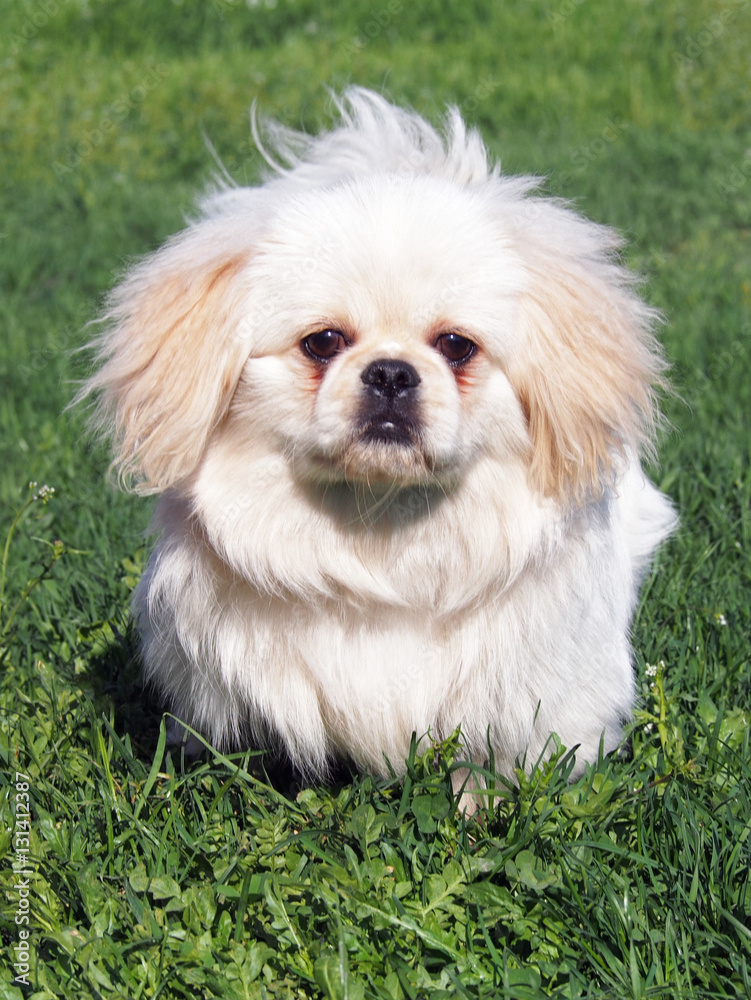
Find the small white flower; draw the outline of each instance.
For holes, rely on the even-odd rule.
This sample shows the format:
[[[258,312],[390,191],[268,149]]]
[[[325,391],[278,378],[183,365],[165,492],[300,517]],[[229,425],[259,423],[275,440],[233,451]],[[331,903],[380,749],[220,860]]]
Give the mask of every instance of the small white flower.
[[[645,673],[647,677],[655,677],[657,674],[657,666],[651,665],[647,665]]]
[[[32,495],[32,500],[35,501],[41,500],[45,504],[54,494],[56,489],[44,483],[40,489]],[[29,485],[30,489],[36,489],[37,483],[32,481]]]
[[[717,623],[721,626],[727,626],[727,621],[723,613],[715,613],[715,619]]]
[[[654,723],[648,723],[644,728],[644,732],[648,734],[649,734],[653,731],[654,727]]]

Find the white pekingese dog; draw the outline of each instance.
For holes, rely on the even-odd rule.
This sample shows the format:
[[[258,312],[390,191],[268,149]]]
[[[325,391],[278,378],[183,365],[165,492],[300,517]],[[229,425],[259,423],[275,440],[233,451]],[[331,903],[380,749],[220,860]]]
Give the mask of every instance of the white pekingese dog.
[[[556,200],[533,196],[535,179],[503,176],[454,109],[442,136],[420,117],[362,89],[351,89],[339,104],[342,125],[315,139],[267,124],[265,141],[284,164],[260,187],[226,189],[206,199],[199,218],[128,274],[110,298],[95,373],[80,395],[98,394],[97,424],[115,439],[115,468],[138,492],[160,494],[155,518],[161,536],[134,599],[147,677],[167,696],[174,712],[219,746],[277,745],[306,776],[325,777],[333,760],[342,759],[381,775],[402,767],[413,734],[444,738],[460,727],[467,760],[483,762],[492,746],[497,770],[510,775],[518,762],[534,763],[554,733],[577,754],[578,768],[618,745],[634,699],[629,629],[641,579],[655,548],[675,524],[672,507],[640,471],[639,454],[653,441],[663,360],[651,332],[656,316],[633,291],[634,281],[614,257],[620,242],[611,230],[584,220]]]

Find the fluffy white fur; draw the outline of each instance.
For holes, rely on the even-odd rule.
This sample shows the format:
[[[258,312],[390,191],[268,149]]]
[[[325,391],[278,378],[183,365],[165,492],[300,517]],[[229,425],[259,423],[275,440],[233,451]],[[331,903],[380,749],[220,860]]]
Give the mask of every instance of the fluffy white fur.
[[[489,163],[482,142],[452,110],[441,135],[420,117],[355,88],[339,102],[340,127],[315,139],[267,125],[274,174],[261,187],[225,189],[206,200],[198,220],[130,272],[110,298],[96,372],[81,395],[98,394],[97,422],[115,441],[115,467],[138,492],[160,494],[156,515],[160,538],[134,600],[147,676],[167,695],[175,713],[219,745],[278,742],[303,773],[325,776],[331,759],[342,757],[380,774],[402,767],[413,732],[442,738],[460,725],[469,760],[484,761],[490,739],[499,771],[511,774],[518,759],[536,760],[553,732],[577,751],[579,766],[618,745],[634,699],[629,629],[640,582],[654,549],[675,523],[671,504],[644,478],[637,456],[652,442],[663,362],[651,331],[655,318],[614,256],[619,239],[556,201],[533,195],[535,179],[505,177]],[[401,439],[362,433],[368,405],[394,405],[363,381],[363,372],[385,360],[417,374]],[[346,345],[328,361],[317,362],[300,346],[308,336],[327,330],[342,332]],[[458,334],[477,348],[467,364],[451,365],[438,349],[445,334]]]

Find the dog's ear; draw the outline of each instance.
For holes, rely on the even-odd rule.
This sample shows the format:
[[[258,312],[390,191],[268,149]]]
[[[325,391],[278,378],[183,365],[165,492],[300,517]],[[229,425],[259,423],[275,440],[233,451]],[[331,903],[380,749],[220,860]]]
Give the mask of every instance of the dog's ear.
[[[122,483],[142,493],[160,492],[195,470],[210,434],[227,411],[249,349],[240,334],[245,287],[242,276],[250,251],[230,247],[210,223],[198,223],[134,268],[110,296],[103,321],[107,325],[95,345],[99,367],[76,398],[98,396],[92,423],[115,443],[113,465]]]
[[[530,283],[520,302],[520,345],[509,374],[527,418],[532,445],[530,475],[534,486],[547,496],[575,504],[599,497],[629,457],[651,447],[658,415],[654,389],[663,384],[664,361],[651,331],[657,316],[630,288],[631,279],[621,267],[607,259],[555,259],[552,254],[534,261],[529,269]]]

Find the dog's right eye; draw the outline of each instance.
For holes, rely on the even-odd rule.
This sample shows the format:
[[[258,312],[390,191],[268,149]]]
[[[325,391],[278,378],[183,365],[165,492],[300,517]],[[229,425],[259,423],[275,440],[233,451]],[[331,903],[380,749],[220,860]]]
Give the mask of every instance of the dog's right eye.
[[[349,345],[341,331],[327,329],[312,334],[302,340],[301,345],[304,351],[313,359],[318,362],[328,362]]]

